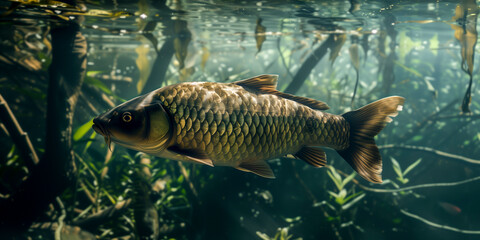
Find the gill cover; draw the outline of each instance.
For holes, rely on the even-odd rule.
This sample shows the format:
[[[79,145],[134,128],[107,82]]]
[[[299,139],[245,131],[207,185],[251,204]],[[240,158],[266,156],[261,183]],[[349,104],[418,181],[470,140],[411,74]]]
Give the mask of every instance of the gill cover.
[[[172,124],[170,118],[170,114],[158,103],[137,107],[137,110],[129,112],[133,115],[132,123],[134,120],[142,123],[142,125],[135,127],[135,132],[124,125],[126,124],[116,125],[115,134],[112,134],[112,140],[122,146],[149,154],[157,155],[166,148],[172,135]],[[139,123],[134,123],[132,124],[136,125]]]
[[[146,134],[148,134],[146,137],[149,148],[154,147],[158,151],[165,149],[166,145],[172,136],[173,130],[173,126],[170,115],[163,107],[160,103],[156,103],[151,105],[145,106],[146,124]]]

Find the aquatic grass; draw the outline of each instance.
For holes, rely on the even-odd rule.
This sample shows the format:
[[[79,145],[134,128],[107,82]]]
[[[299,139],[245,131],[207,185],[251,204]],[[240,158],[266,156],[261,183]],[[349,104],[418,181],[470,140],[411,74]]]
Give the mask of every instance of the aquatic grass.
[[[74,141],[78,141],[86,134],[90,131],[92,130],[93,121],[93,117],[92,119],[82,125],[75,130],[74,129],[73,139]]]
[[[352,174],[351,174],[344,179],[342,179],[341,175],[337,173],[337,172],[333,166],[329,166],[328,170],[330,170],[327,173],[330,178],[335,184],[338,190],[340,191],[344,189],[345,185],[349,182],[356,176],[356,172],[352,172]]]
[[[85,84],[92,86],[97,89],[109,96],[113,98],[121,102],[127,101],[126,100],[118,96],[100,80],[94,77],[86,76],[85,79]]]
[[[346,210],[359,201],[366,195],[362,192],[354,192],[350,190],[345,189],[345,187],[349,182],[353,180],[356,175],[356,171],[344,178],[342,178],[340,174],[336,171],[334,167],[330,166],[329,165],[327,174],[334,183],[337,188],[338,192],[336,193],[331,191],[327,191],[335,200],[336,203],[341,206],[342,210]]]
[[[410,165],[403,171],[402,170],[399,163],[392,157],[391,156],[392,166],[394,170],[397,175],[397,180],[403,184],[405,184],[409,182],[409,179],[405,177],[407,174],[417,166],[419,165],[422,159],[421,158],[416,161]]]
[[[349,175],[344,174],[345,178],[331,165],[326,166],[328,169],[327,174],[334,184],[337,189],[337,192],[329,191],[327,189],[327,192],[337,205],[335,206],[327,201],[323,201],[319,203],[315,203],[313,207],[321,207],[324,205],[328,207],[332,213],[328,215],[326,220],[335,224],[337,229],[346,228],[351,235],[351,229],[347,227],[351,226],[357,229],[362,229],[361,227],[354,223],[354,218],[356,210],[352,206],[358,206],[358,203],[367,195],[361,191],[355,191],[354,186],[348,189],[346,188],[347,184],[355,180],[356,172],[353,172]],[[336,232],[337,239],[341,239],[341,236],[339,232]],[[348,210],[350,212],[348,215]]]
[[[278,228],[277,231],[273,237],[269,237],[267,234],[257,231],[256,234],[260,239],[265,240],[288,240],[293,239],[293,235],[289,234],[289,228],[287,227],[283,227],[285,228]],[[300,240],[303,238],[296,238],[293,240]]]

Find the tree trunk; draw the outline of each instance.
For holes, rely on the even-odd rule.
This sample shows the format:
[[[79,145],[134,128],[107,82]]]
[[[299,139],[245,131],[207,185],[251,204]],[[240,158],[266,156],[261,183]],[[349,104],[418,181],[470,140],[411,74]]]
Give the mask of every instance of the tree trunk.
[[[74,110],[86,70],[86,56],[87,48],[86,41],[80,31],[78,23],[68,22],[67,24],[59,26],[52,22],[52,62],[49,68],[49,81],[47,101],[46,134],[46,140],[45,153],[28,178],[19,188],[19,190],[0,203],[0,235],[10,235],[22,232],[28,229],[32,223],[46,210],[49,204],[69,186],[74,178],[75,168],[72,146],[72,124]]]

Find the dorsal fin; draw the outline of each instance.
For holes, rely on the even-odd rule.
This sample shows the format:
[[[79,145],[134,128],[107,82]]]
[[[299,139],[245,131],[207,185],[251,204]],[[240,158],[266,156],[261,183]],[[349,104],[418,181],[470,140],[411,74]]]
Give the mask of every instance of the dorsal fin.
[[[320,110],[328,110],[329,108],[329,106],[324,102],[313,99],[310,98],[297,96],[281,92],[277,91],[276,91],[275,95],[300,103],[309,107],[313,109]]]
[[[254,90],[263,93],[270,93],[273,91],[277,91],[276,89],[278,77],[278,75],[271,75],[265,74],[242,80],[234,82],[234,84]]]
[[[330,108],[326,103],[313,99],[305,97],[301,97],[281,92],[276,90],[278,75],[268,75],[264,74],[266,75],[261,75],[251,78],[234,82],[234,84],[241,86],[247,89],[266,94],[270,94],[285,98],[300,103],[309,107],[313,109],[320,110],[326,110]]]

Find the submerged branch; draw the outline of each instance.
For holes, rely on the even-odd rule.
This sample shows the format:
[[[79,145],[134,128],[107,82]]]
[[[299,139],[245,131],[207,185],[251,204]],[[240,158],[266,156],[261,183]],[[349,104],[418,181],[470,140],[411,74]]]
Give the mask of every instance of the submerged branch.
[[[445,225],[438,224],[425,219],[419,216],[401,209],[401,210],[399,211],[405,215],[418,220],[430,226],[447,230],[465,234],[480,234],[480,230],[465,230],[452,227]]]
[[[0,120],[11,137],[18,149],[18,151],[21,156],[30,170],[32,169],[34,165],[38,164],[39,160],[35,150],[29,138],[27,133],[23,131],[21,127],[13,113],[5,100],[0,93]]]
[[[361,184],[358,180],[352,178],[352,182],[357,185],[364,190],[372,192],[381,193],[392,193],[406,191],[423,188],[440,187],[447,187],[456,186],[476,181],[480,180],[480,176],[460,181],[447,183],[437,183],[423,184],[417,185],[401,188],[393,189],[389,189],[371,188]],[[346,177],[349,175],[337,169],[336,170],[337,172]]]
[[[143,88],[142,93],[143,94],[147,93],[161,87],[165,80],[165,76],[172,58],[175,53],[174,48],[174,38],[167,38],[164,43],[161,49],[157,53],[157,57],[153,63],[152,70]]]
[[[87,218],[74,221],[73,221],[72,225],[74,225],[78,226],[82,228],[94,230],[94,229],[98,228],[98,225],[102,224],[108,221],[109,220],[119,216],[128,210],[128,208],[132,201],[131,199],[127,199],[127,200],[119,202],[114,205],[107,208],[101,211],[91,215]]]
[[[291,69],[287,66],[285,58],[281,50],[280,45],[281,40],[282,36],[280,35],[277,39],[277,47],[278,53],[280,56],[280,58],[285,69],[290,77],[293,79],[294,77],[290,70]],[[283,24],[282,25],[283,27]]]
[[[386,149],[395,148],[412,150],[417,151],[422,151],[431,153],[440,156],[448,158],[455,159],[466,162],[470,164],[474,164],[476,165],[480,164],[480,160],[468,158],[463,156],[457,155],[436,150],[432,148],[419,146],[405,145],[399,145],[389,144],[387,145],[382,145],[377,147],[380,149]]]
[[[122,201],[118,202],[114,205],[107,208],[96,213],[92,214],[85,218],[72,221],[72,225],[78,226],[85,229],[94,230],[98,228],[98,225],[103,224],[112,220],[113,219],[118,217],[125,213],[133,202],[133,199],[127,199]],[[158,193],[164,190],[164,186],[158,183],[163,180],[159,179],[154,183],[152,185],[152,191]]]
[[[360,187],[365,190],[368,191],[380,193],[390,193],[406,191],[416,189],[424,188],[441,187],[448,187],[460,185],[480,180],[480,176],[456,182],[444,183],[437,183],[423,184],[406,187],[402,188],[394,189],[384,189],[372,188],[362,185],[357,182],[359,186]]]
[[[92,204],[96,205],[97,202],[95,197],[93,197],[93,196],[90,191],[89,191],[87,187],[83,182],[84,181],[80,181],[80,185],[83,191]]]
[[[471,112],[470,107],[469,109],[471,102],[471,88],[472,90],[473,77],[471,73],[469,73],[470,77],[469,83],[463,99],[461,107],[463,115],[464,114],[470,114]]]
[[[57,197],[56,200],[61,210],[61,215],[58,220],[58,227],[55,231],[55,240],[61,240],[61,233],[64,226],[65,225],[64,220],[66,216],[66,211],[63,203],[59,197]]]
[[[460,119],[465,118],[470,120],[473,119],[480,119],[480,114],[471,114],[473,115],[465,114],[454,114],[456,115],[441,116],[437,117],[434,119],[431,120],[433,121],[437,121],[451,119]]]
[[[37,237],[38,235],[42,235],[44,239],[55,239],[55,235],[58,228],[59,227],[57,222],[44,222],[40,223],[33,223],[30,229],[32,230],[30,234],[28,233],[25,235],[29,235],[29,239]],[[93,234],[82,229],[77,226],[64,225],[60,233],[61,239],[74,239],[91,240],[95,240],[97,239]]]
[[[424,118],[422,122],[416,124],[415,128],[410,129],[412,130],[407,131],[407,133],[400,137],[399,142],[404,142],[409,139],[416,135],[422,129],[427,126],[427,124],[431,123],[431,120],[438,116],[449,109],[453,107],[454,107],[458,100],[459,99],[455,99],[452,101],[440,110],[435,112],[428,116]]]
[[[326,55],[327,51],[335,41],[335,34],[330,34],[328,38],[317,48],[313,52],[305,61],[299,69],[295,75],[292,81],[284,91],[286,93],[294,94],[298,91],[305,81],[313,69],[324,56]]]

